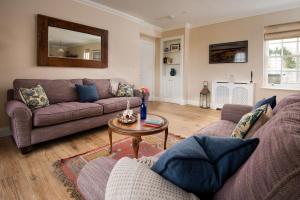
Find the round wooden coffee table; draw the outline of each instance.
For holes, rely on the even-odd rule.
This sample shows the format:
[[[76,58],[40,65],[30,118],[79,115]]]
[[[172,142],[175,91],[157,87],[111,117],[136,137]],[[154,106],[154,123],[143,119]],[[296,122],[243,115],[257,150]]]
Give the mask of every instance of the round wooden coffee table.
[[[152,119],[159,120],[163,121],[161,126],[157,128],[145,126],[143,120],[140,120],[140,116],[138,116],[138,118],[137,122],[130,124],[124,124],[119,122],[117,118],[112,118],[114,119],[109,120],[108,125],[109,126],[108,131],[110,143],[110,154],[112,151],[112,132],[113,132],[124,135],[132,136],[132,144],[135,156],[135,158],[139,158],[138,157],[139,144],[142,140],[141,136],[145,136],[159,133],[163,131],[165,131],[164,145],[164,149],[166,149],[166,145],[168,134],[168,121],[164,117],[157,115],[152,114],[148,114],[146,119]]]

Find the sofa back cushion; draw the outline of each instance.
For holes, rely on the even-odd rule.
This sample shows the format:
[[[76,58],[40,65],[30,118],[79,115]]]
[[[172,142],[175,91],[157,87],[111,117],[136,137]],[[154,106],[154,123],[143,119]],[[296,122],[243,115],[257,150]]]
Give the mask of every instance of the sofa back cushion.
[[[295,93],[297,94],[293,94],[286,97],[281,100],[276,106],[273,111],[273,113],[274,115],[280,111],[281,109],[290,104],[297,103],[295,102],[300,102],[300,93]]]
[[[21,101],[21,98],[19,93],[19,89],[22,88],[29,88],[37,86],[39,84],[43,87],[47,96],[49,100],[50,104],[65,102],[79,101],[79,98],[75,88],[75,84],[80,84],[82,85],[83,83],[81,79],[60,80],[30,79],[17,79],[13,81],[14,91],[14,99],[17,100]]]
[[[285,106],[278,114],[274,116],[263,126],[254,135],[260,139],[260,143],[248,160],[224,185],[215,195],[214,198],[216,200],[220,199],[224,200],[239,199],[247,200],[258,199],[300,199],[300,189],[295,185],[299,185],[300,175],[300,102]]]
[[[88,85],[95,84],[98,93],[100,97],[100,99],[104,99],[113,97],[113,96],[110,91],[110,80],[108,79],[83,79],[83,83],[84,85]]]

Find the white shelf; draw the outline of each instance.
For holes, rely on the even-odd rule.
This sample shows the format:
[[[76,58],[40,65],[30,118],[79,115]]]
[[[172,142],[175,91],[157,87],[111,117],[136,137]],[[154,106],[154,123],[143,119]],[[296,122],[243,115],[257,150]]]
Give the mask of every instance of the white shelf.
[[[180,54],[180,51],[170,51],[168,52],[162,52],[165,54]]]
[[[178,63],[179,64],[176,63],[172,64],[162,64],[165,65],[181,65]]]

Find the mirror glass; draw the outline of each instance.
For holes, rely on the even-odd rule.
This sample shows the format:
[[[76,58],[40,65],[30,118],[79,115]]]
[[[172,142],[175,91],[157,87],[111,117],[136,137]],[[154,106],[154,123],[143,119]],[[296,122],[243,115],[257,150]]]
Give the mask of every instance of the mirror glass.
[[[101,61],[101,38],[100,36],[68,30],[60,28],[48,26],[48,56],[51,57],[70,58],[75,59],[94,60]]]

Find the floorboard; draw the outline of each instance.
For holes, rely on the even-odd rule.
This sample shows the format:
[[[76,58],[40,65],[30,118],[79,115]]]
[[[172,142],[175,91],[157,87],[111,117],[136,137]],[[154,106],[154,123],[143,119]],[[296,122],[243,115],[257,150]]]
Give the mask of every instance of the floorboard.
[[[69,157],[76,154],[85,152],[92,149],[108,144],[107,126],[66,137],[38,145],[34,151],[26,155],[22,155],[15,145],[11,136],[0,138],[0,199],[51,199],[60,200],[71,199],[62,183],[54,175],[52,166],[53,162],[59,159]],[[192,134],[201,128],[219,119],[220,117],[220,112],[215,110],[198,108],[193,106],[181,106],[176,104],[157,102],[151,102],[149,106],[149,112],[161,115],[169,120],[169,132],[186,137]],[[113,134],[113,141],[118,140],[124,137],[119,135]]]

